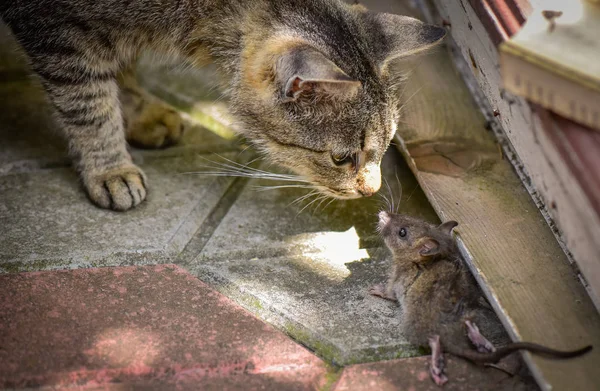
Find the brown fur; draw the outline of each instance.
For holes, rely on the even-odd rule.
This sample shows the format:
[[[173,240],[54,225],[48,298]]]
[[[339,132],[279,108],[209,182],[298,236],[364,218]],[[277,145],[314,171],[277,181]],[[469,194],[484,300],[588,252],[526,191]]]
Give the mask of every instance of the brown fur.
[[[476,282],[468,270],[451,235],[451,231],[457,224],[454,220],[436,226],[414,218],[385,212],[379,214],[379,229],[387,246],[393,254],[393,268],[387,285],[378,285],[371,289],[372,294],[391,300],[398,301],[403,310],[403,330],[409,341],[415,345],[425,346],[430,342],[430,337],[438,336],[445,350],[474,362],[485,363],[496,362],[508,354],[521,349],[554,358],[570,358],[579,356],[590,351],[590,346],[574,351],[557,351],[537,344],[524,342],[509,344],[492,352],[482,353],[473,350],[468,340],[465,325],[466,321],[473,323],[482,330],[482,334],[498,342],[508,342],[508,337],[503,331],[499,320],[481,296]],[[485,339],[479,339],[477,343],[488,349],[494,350]],[[477,330],[477,337],[482,337]]]
[[[139,89],[127,70],[118,85],[119,74],[133,65],[141,51],[150,50],[179,57],[197,67],[212,60],[218,67],[241,131],[271,161],[288,168],[322,192],[337,198],[354,198],[372,194],[380,188],[380,161],[393,135],[400,108],[399,77],[389,66],[398,59],[424,51],[443,39],[444,30],[407,17],[370,13],[363,7],[349,5],[339,0],[16,0],[2,0],[0,4],[0,14],[25,50],[53,105],[85,188],[92,201],[101,207],[126,210],[142,202],[147,191],[144,173],[133,164],[126,146],[126,136],[133,143],[147,147],[162,147],[178,141],[181,134],[181,120],[172,109]]]

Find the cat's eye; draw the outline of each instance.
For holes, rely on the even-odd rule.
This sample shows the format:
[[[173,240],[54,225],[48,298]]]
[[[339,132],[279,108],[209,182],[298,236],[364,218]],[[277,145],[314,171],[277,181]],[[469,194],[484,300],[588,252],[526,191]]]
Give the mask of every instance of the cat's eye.
[[[405,228],[401,228],[399,232],[399,236],[401,237],[405,237],[407,233],[407,230]]]
[[[347,153],[332,153],[331,155],[332,161],[333,161],[335,165],[340,166],[350,163],[354,162],[353,154]]]

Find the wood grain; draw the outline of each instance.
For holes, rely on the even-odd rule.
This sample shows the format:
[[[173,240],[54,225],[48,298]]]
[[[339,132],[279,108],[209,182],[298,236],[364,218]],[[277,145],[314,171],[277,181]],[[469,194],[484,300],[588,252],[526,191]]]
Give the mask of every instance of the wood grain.
[[[500,138],[506,155],[557,236],[562,246],[576,261],[596,308],[600,309],[600,213],[593,213],[600,197],[597,191],[597,179],[592,176],[598,171],[594,156],[598,155],[594,135],[573,124],[568,127],[552,118],[544,110],[533,110],[526,100],[512,95],[502,89],[503,82],[498,67],[498,51],[488,36],[485,27],[469,4],[459,5],[460,0],[434,0],[439,16],[452,22],[451,38],[456,44],[457,51],[454,58],[480,107],[486,114],[491,127]],[[501,115],[494,117],[491,113],[494,108]]]
[[[456,70],[447,52],[439,51],[420,62],[412,75],[405,96],[415,96],[405,105],[403,121],[398,132],[403,139],[398,143],[433,206],[443,220],[452,219],[460,223],[457,230],[460,245],[475,275],[514,340],[529,340],[562,349],[571,349],[592,343],[597,349],[585,357],[567,361],[554,361],[526,355],[526,360],[542,389],[564,389],[591,390],[600,387],[600,317],[540,212],[508,162],[501,157],[494,135],[485,129],[485,120]]]

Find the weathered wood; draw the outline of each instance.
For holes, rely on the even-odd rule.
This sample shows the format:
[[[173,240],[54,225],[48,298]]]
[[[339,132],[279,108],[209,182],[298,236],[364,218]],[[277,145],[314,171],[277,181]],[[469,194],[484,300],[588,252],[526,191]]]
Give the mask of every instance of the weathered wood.
[[[493,134],[485,129],[486,121],[454,67],[449,55],[442,50],[422,60],[412,75],[405,95],[414,97],[405,105],[403,121],[398,131],[403,140],[399,144],[433,206],[441,217],[458,221],[457,233],[462,250],[474,273],[513,339],[533,341],[562,349],[573,349],[588,344],[600,346],[600,317],[535,204],[508,162],[504,159]],[[553,361],[526,354],[526,360],[542,389],[571,389],[586,390],[597,389],[600,384],[600,350],[596,350],[587,356],[569,361]]]
[[[599,184],[596,178],[589,178],[589,174],[599,170],[586,160],[594,155],[592,145],[598,144],[593,138],[598,136],[578,129],[556,129],[556,121],[548,121],[544,114],[533,110],[524,99],[506,93],[502,88],[502,81],[498,67],[498,53],[485,28],[470,5],[466,3],[461,7],[459,0],[433,0],[442,18],[449,20],[452,24],[450,31],[451,37],[457,44],[460,52],[458,56],[468,65],[462,67],[461,71],[472,84],[472,91],[476,96],[480,105],[487,113],[491,126],[502,139],[506,155],[510,159],[522,180],[566,250],[571,253],[582,273],[592,299],[600,311],[600,262],[598,258],[600,251],[600,213],[594,213],[594,205],[600,198],[597,192],[589,189],[590,185]],[[587,151],[577,146],[582,144],[581,140],[586,140]],[[493,109],[498,110],[499,116],[492,117]]]

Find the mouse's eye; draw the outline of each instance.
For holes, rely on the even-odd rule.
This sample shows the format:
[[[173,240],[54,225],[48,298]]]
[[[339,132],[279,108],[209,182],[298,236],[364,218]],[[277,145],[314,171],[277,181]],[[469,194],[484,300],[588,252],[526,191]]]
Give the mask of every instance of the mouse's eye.
[[[399,232],[399,236],[401,237],[405,237],[407,233],[407,230],[405,228],[401,228]]]

